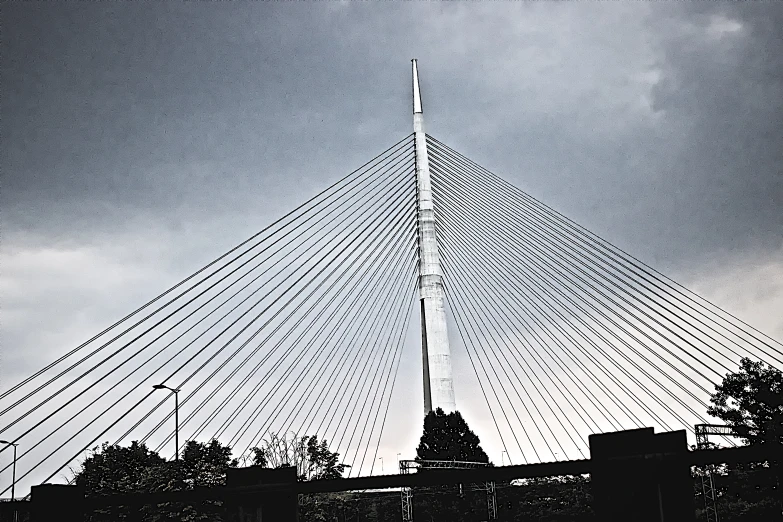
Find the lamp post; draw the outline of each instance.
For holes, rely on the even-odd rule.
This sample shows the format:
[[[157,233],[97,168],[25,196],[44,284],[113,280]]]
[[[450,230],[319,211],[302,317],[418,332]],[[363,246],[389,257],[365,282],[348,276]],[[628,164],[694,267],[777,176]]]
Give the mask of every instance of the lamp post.
[[[502,465],[506,465],[504,464],[504,460],[503,456],[505,453],[507,457],[507,453],[504,449],[501,453],[501,457]]]
[[[13,443],[5,440],[0,440],[0,443],[8,445],[13,446],[13,454],[12,477],[12,483],[11,496],[11,500],[15,500],[15,472],[17,456],[17,443]]]
[[[382,476],[384,472],[383,469],[383,457],[379,457],[379,459],[381,462],[381,468]]]
[[[153,389],[157,390],[162,389],[166,389],[170,391],[174,394],[175,398],[175,460],[178,461],[179,459],[178,427],[178,394],[181,389],[174,389],[162,384],[153,385]]]

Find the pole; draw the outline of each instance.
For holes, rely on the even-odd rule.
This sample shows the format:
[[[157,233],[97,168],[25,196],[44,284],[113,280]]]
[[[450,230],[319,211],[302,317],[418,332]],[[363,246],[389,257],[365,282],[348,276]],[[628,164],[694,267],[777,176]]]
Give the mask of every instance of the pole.
[[[15,500],[15,474],[17,455],[17,444],[13,444],[13,453],[12,476],[12,486],[11,497],[12,501]]]
[[[179,390],[174,391],[175,399],[175,460],[179,462],[179,453],[178,430],[178,394]]]
[[[0,444],[4,444],[7,446],[12,446],[13,448],[12,478],[11,498],[12,502],[15,498],[15,474],[17,455],[17,444],[6,440],[0,440]]]
[[[445,313],[445,296],[439,257],[426,137],[424,129],[422,104],[417,67],[417,60],[412,59],[413,90],[413,118],[417,191],[417,204],[419,259],[419,291],[421,306],[422,348],[424,391],[424,416],[439,407],[447,414],[456,410],[455,403],[451,361]]]
[[[153,385],[153,389],[157,390],[164,389],[171,391],[175,396],[175,457],[175,461],[179,461],[179,449],[178,430],[179,426],[178,417],[178,394],[181,389],[176,389],[169,387],[164,384],[156,384],[158,385]]]

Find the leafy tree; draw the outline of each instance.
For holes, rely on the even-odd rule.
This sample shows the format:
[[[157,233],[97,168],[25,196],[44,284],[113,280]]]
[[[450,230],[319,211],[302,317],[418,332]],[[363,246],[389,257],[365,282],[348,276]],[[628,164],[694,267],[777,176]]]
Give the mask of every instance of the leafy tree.
[[[263,440],[261,446],[252,448],[252,464],[272,468],[276,468],[292,466],[296,468],[299,480],[337,479],[342,478],[343,473],[349,466],[339,462],[339,453],[330,451],[326,440],[318,441],[317,436],[304,436],[300,437],[292,436],[288,438],[271,434]],[[336,517],[332,513],[334,501],[342,498],[340,494],[332,494],[310,495],[306,494],[299,497],[299,519],[308,522],[331,522]],[[345,514],[343,510],[343,519]]]
[[[156,453],[148,449],[144,443],[133,441],[129,447],[123,447],[116,445],[103,444],[100,449],[96,447],[91,450],[89,456],[82,462],[81,467],[76,474],[75,483],[84,487],[86,495],[106,495],[145,491],[151,471],[163,465],[165,461]]]
[[[105,444],[99,449],[95,448],[83,463],[75,478],[76,483],[84,485],[87,496],[130,493],[178,491],[200,487],[211,487],[224,485],[227,468],[237,466],[237,461],[231,458],[231,449],[215,440],[208,443],[189,441],[182,450],[180,460],[167,462],[155,452],[150,450],[142,443],[134,442],[128,447]],[[196,505],[181,503],[163,503],[142,508],[141,519],[146,522],[191,521],[217,522],[223,520],[223,508],[219,502],[206,500]],[[131,509],[122,505],[94,511],[88,518],[94,522],[125,519],[132,515]]]
[[[208,443],[201,443],[194,441],[188,441],[182,451],[180,463],[182,480],[190,487],[213,487],[226,484],[226,473],[229,468],[234,468],[238,466],[238,460],[231,458],[231,448],[223,445],[218,441],[214,439]]]
[[[733,427],[746,444],[783,444],[783,372],[765,364],[742,358],[738,372],[727,374],[717,387],[706,412]],[[742,522],[760,520],[770,520],[780,516],[782,505],[779,493],[780,481],[780,462],[729,464],[722,466],[714,478],[721,521]]]
[[[708,407],[707,413],[720,419],[736,429],[748,444],[767,443],[783,444],[783,372],[772,367],[767,367],[761,362],[754,362],[744,357],[741,361],[740,371],[726,375],[722,383],[716,386],[716,391],[711,398],[712,406]]]
[[[489,458],[480,445],[479,437],[471,431],[466,422],[458,411],[446,414],[440,407],[428,414],[424,420],[424,430],[417,449],[416,461],[429,460],[445,460],[489,463]]]
[[[339,463],[339,453],[329,451],[326,440],[318,441],[317,436],[307,436],[286,438],[272,434],[262,441],[262,445],[251,449],[253,455],[252,463],[263,467],[276,468],[294,466],[297,470],[297,476],[302,480],[336,479],[341,478],[343,473],[349,466],[345,464]]]

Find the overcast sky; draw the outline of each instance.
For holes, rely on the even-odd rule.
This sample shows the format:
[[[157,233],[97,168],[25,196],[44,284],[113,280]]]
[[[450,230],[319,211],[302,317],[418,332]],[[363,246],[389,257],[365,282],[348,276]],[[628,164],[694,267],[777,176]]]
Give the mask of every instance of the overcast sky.
[[[411,132],[410,58],[419,58],[427,132],[568,216],[776,338],[783,338],[783,27],[783,7],[778,3],[573,3],[432,3],[287,2],[283,3],[48,3],[4,3],[2,13],[1,225],[2,390],[16,382],[193,271]],[[413,454],[418,420],[394,441],[384,441],[383,455]],[[400,378],[420,382],[413,364]],[[470,394],[456,383],[457,400]],[[500,447],[491,446],[493,460],[500,461]]]

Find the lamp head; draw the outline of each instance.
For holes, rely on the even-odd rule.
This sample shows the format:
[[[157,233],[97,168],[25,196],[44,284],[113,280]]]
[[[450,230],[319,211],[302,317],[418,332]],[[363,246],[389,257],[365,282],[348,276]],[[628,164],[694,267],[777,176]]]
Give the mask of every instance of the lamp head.
[[[153,389],[157,389],[155,390],[162,389],[167,389],[167,386],[166,386],[162,384],[156,384],[158,385],[153,385]]]

